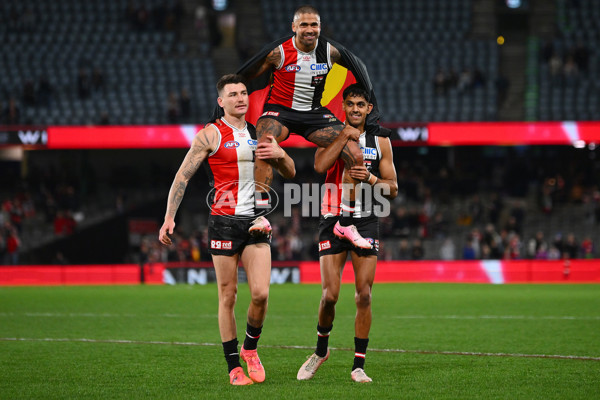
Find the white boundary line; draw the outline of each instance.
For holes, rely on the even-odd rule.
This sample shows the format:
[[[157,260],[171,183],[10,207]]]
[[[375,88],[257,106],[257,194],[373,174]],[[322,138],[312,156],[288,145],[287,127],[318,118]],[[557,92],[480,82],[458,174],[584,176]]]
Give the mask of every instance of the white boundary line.
[[[425,350],[389,349],[377,349],[369,348],[369,352],[419,354],[436,355],[473,356],[486,357],[504,357],[527,358],[562,359],[590,361],[600,361],[600,357],[584,356],[566,355],[533,354],[511,353],[468,352],[450,351]],[[155,345],[194,346],[221,346],[220,343],[177,342],[157,341],[143,341],[120,339],[100,339],[78,338],[0,338],[0,341],[47,342],[72,342],[95,343],[130,344]],[[261,345],[262,348],[281,349],[294,349],[313,350],[315,347],[307,346],[283,345]],[[339,348],[331,347],[330,350],[343,351],[354,351],[354,349],[348,348]]]
[[[396,315],[385,318],[400,319],[438,319],[461,320],[563,320],[568,321],[585,320],[600,321],[600,316],[551,316],[513,315]],[[149,316],[135,314],[101,313],[66,313],[44,312],[26,312],[22,313],[6,312],[0,312],[0,317],[12,317],[16,316],[35,317],[61,318],[68,317],[85,317],[94,318],[98,317],[111,318],[124,318],[147,317]],[[183,315],[179,314],[152,314],[153,317],[174,318],[210,318],[218,316],[216,314],[187,314]],[[314,317],[314,315],[296,315],[296,317]],[[269,316],[269,318],[279,318],[276,316]],[[354,314],[347,317],[354,318]]]

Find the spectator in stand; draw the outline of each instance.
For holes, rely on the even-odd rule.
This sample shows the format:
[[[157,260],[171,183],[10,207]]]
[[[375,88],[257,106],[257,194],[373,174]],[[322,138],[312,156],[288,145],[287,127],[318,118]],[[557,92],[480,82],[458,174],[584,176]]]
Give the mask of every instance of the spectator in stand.
[[[56,235],[71,235],[75,230],[76,222],[69,210],[59,210],[54,221],[54,231]]]
[[[455,245],[452,239],[450,238],[446,238],[443,242],[441,247],[440,248],[439,256],[441,260],[447,261],[451,261],[456,259],[455,249]]]
[[[35,88],[34,84],[32,80],[26,80],[23,86],[23,94],[22,96],[23,104],[27,106],[32,107],[36,106],[36,99]]]
[[[9,100],[7,105],[4,111],[4,116],[3,120],[5,125],[18,125],[20,122],[20,109],[18,105],[17,101],[13,96]]]
[[[169,124],[178,124],[180,115],[179,103],[175,92],[170,92],[168,96],[167,103],[167,120]]]
[[[81,100],[86,99],[90,96],[91,90],[91,81],[86,69],[80,67],[77,79],[77,89],[78,95]]]
[[[477,259],[477,257],[473,243],[474,239],[471,235],[469,235],[463,248],[462,257],[462,259],[467,260],[473,260]]]
[[[186,123],[190,123],[191,113],[191,99],[189,91],[187,88],[182,88],[180,93],[179,104],[179,108],[182,122]]]
[[[95,67],[92,73],[91,86],[94,92],[103,92],[105,88],[105,82],[103,70],[98,67]]]
[[[397,208],[396,211],[393,215],[393,221],[392,228],[394,236],[404,238],[408,237],[410,233],[410,221],[407,212],[406,208],[402,206]]]
[[[410,260],[411,258],[411,251],[408,240],[406,239],[401,239],[399,243],[397,249],[397,253],[395,256],[396,259],[401,260]]]
[[[434,83],[433,81],[434,90],[435,94],[440,95],[442,96],[446,94],[447,90],[446,81],[446,75],[443,69],[439,68],[436,73],[434,77]]]
[[[592,239],[588,236],[582,242],[581,246],[581,250],[582,258],[586,259],[590,259],[594,258],[594,248]]]
[[[16,228],[12,224],[8,223],[4,225],[7,232],[5,241],[6,243],[6,247],[5,264],[10,265],[19,265],[19,253],[18,253],[21,242]]]
[[[573,233],[569,233],[566,238],[563,249],[562,258],[565,259],[575,259],[579,258],[579,245]]]
[[[43,74],[40,78],[38,82],[37,91],[37,97],[39,100],[39,104],[43,107],[49,107],[51,103],[54,90],[53,86],[51,84],[47,75]]]
[[[6,224],[2,223],[0,225],[0,264],[4,264],[5,262],[6,257],[7,253],[6,234],[4,227],[5,225]]]
[[[420,260],[424,259],[425,255],[424,249],[422,243],[420,239],[414,239],[411,249],[411,260]]]
[[[537,231],[534,237],[532,237],[529,241],[527,249],[527,256],[532,259],[537,258],[538,253],[543,245],[547,251],[547,245],[545,242],[544,235],[543,231]]]

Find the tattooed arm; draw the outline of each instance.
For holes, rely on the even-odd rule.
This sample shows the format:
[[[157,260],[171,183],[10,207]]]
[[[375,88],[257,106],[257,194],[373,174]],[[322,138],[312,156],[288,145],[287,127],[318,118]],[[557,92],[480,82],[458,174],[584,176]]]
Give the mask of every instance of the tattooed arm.
[[[359,130],[350,126],[345,126],[343,130],[339,134],[333,141],[333,142],[326,147],[322,147],[318,148],[315,154],[314,168],[316,172],[322,174],[332,167],[335,162],[340,156],[346,145],[349,140],[357,141],[361,134]]]
[[[345,64],[347,63],[344,63],[340,53],[337,48],[335,48],[332,44],[331,46],[330,55],[332,64],[338,63],[340,65],[348,69],[348,65]]]
[[[209,154],[217,147],[219,138],[217,131],[212,127],[207,127],[199,131],[194,138],[191,146],[176,174],[168,195],[167,206],[164,222],[159,233],[159,242],[169,246],[172,242],[168,234],[172,234],[175,226],[174,219],[182,200],[189,181]]]
[[[248,79],[252,79],[262,74],[271,68],[276,68],[280,64],[281,60],[281,54],[279,46],[278,46],[269,53],[262,62],[256,63],[257,64],[243,74],[244,78]]]

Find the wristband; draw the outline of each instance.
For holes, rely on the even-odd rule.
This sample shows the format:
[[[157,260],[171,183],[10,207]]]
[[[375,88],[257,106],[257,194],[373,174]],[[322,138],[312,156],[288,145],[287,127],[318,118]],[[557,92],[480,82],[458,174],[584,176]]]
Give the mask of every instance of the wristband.
[[[375,175],[371,174],[370,175],[367,182],[372,186],[373,186],[377,183],[378,179]]]

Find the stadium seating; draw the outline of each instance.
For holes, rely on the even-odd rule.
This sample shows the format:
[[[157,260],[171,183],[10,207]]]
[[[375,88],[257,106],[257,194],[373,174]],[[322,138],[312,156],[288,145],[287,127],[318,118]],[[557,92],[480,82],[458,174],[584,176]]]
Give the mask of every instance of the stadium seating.
[[[129,2],[125,0],[106,1],[102,0],[85,1],[71,0],[52,2],[41,0],[6,0],[0,6],[0,13],[6,23],[0,24],[0,40],[4,49],[0,55],[0,90],[4,98],[13,97],[20,101],[22,115],[20,123],[72,125],[98,123],[105,111],[111,124],[162,124],[167,122],[167,98],[170,92],[179,93],[184,87],[193,94],[193,115],[201,114],[204,119],[209,101],[214,95],[214,69],[210,58],[189,58],[185,56],[185,45],[178,41],[173,30],[157,27],[152,12],[147,24],[137,28],[125,17]],[[47,104],[28,105],[21,100],[24,82],[30,81],[36,88],[41,76],[46,76],[53,90]],[[77,79],[80,68],[85,70],[90,80],[95,69],[101,72],[104,80],[103,86],[95,89],[87,96],[78,96]],[[144,0],[133,3],[150,11],[166,2],[160,0]]]
[[[600,54],[594,51],[600,43],[600,3],[593,0],[579,0],[575,1],[559,0],[557,10],[557,19],[558,35],[553,41],[538,46],[543,57],[538,58],[536,64],[539,69],[538,80],[531,83],[537,87],[537,103],[535,119],[542,120],[600,120]],[[574,49],[579,45],[583,45],[584,51],[587,55],[587,61],[575,58],[576,71],[570,77],[565,72],[565,68],[570,56],[574,56]],[[556,57],[556,66],[553,72],[552,61],[548,59],[551,51]],[[549,53],[544,57],[544,50],[547,45]]]

